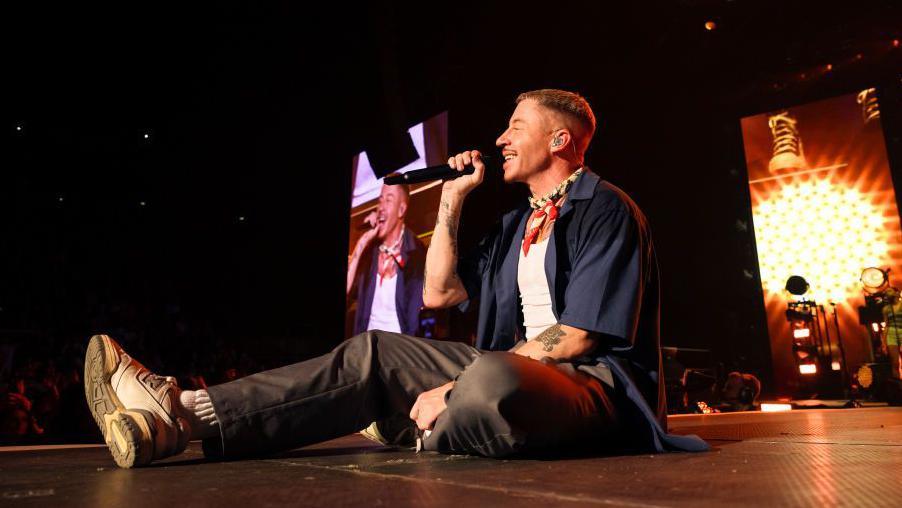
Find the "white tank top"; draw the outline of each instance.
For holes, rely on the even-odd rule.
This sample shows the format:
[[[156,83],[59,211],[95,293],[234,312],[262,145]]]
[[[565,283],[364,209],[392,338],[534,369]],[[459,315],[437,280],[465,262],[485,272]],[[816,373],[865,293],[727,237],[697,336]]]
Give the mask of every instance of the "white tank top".
[[[395,299],[397,280],[396,282],[397,273],[390,278],[385,278],[380,281],[378,273],[376,273],[376,283],[367,330],[380,330],[401,333],[400,324],[398,319]]]
[[[519,249],[518,273],[517,278],[521,299],[527,340],[533,339],[543,331],[558,322],[553,312],[549,288],[544,266],[548,243],[547,239],[530,246],[529,255],[524,257],[523,250]]]

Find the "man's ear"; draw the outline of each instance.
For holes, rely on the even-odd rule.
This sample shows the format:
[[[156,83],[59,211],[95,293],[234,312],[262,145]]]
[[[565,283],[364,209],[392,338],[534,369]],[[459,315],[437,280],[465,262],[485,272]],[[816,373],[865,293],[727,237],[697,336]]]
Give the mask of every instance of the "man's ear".
[[[553,133],[552,141],[550,147],[551,153],[556,154],[565,150],[569,150],[573,142],[573,140],[570,131],[566,129],[559,129]]]
[[[402,219],[405,217],[408,206],[408,203],[409,202],[405,201],[399,204],[398,213],[399,218]]]

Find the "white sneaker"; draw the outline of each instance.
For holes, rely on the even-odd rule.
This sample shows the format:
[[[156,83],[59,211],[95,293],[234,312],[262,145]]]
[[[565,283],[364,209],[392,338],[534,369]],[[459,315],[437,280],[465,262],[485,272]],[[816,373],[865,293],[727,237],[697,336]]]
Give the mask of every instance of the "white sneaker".
[[[123,468],[145,465],[152,461],[180,453],[184,450],[190,437],[189,421],[176,413],[179,391],[174,378],[155,375],[140,363],[132,358],[111,338],[105,335],[96,335],[91,338],[86,353],[84,383],[87,402],[116,463]]]

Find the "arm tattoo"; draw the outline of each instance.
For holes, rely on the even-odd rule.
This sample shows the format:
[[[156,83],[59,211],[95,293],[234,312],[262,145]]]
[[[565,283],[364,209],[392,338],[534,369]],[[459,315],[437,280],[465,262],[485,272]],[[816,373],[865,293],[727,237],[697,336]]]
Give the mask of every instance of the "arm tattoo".
[[[535,340],[543,344],[543,350],[547,352],[551,352],[555,346],[561,342],[561,338],[566,334],[561,328],[561,324],[555,324],[545,330],[534,339]]]
[[[450,239],[450,245],[452,252],[454,269],[451,275],[454,280],[458,278],[456,267],[458,255],[457,244],[457,234],[459,218],[459,214],[452,210],[451,204],[443,198],[440,203],[439,211],[437,216],[436,225],[444,225],[447,229]]]
[[[442,224],[446,227],[450,237],[452,248],[456,256],[457,242],[457,232],[459,217],[457,213],[452,210],[449,202],[443,199],[440,203],[440,209],[437,218],[437,225]]]
[[[426,281],[428,277],[428,270],[424,265],[423,274],[423,282],[422,295],[424,298],[427,293],[427,288]]]

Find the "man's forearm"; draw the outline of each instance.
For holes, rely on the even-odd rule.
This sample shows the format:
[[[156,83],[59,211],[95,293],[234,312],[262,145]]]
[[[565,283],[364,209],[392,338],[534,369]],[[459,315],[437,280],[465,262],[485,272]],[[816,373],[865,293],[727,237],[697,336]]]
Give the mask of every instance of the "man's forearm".
[[[438,308],[452,306],[466,299],[466,292],[457,274],[458,253],[457,248],[457,232],[461,210],[464,198],[456,193],[444,191],[441,196],[437,220],[426,258],[423,295],[424,305],[431,308]]]
[[[369,242],[359,241],[358,242],[349,258],[348,265],[346,285],[346,295],[349,295],[353,287],[358,265],[363,252],[364,252]]]
[[[349,259],[347,274],[346,285],[346,295],[349,295],[353,286],[356,273],[357,267],[359,263],[359,256],[353,254]]]
[[[594,334],[581,329],[561,324],[555,324],[545,330],[533,339],[511,350],[513,353],[539,360],[544,357],[548,357],[558,360],[565,360],[574,359],[591,353],[596,348],[597,340]]]

